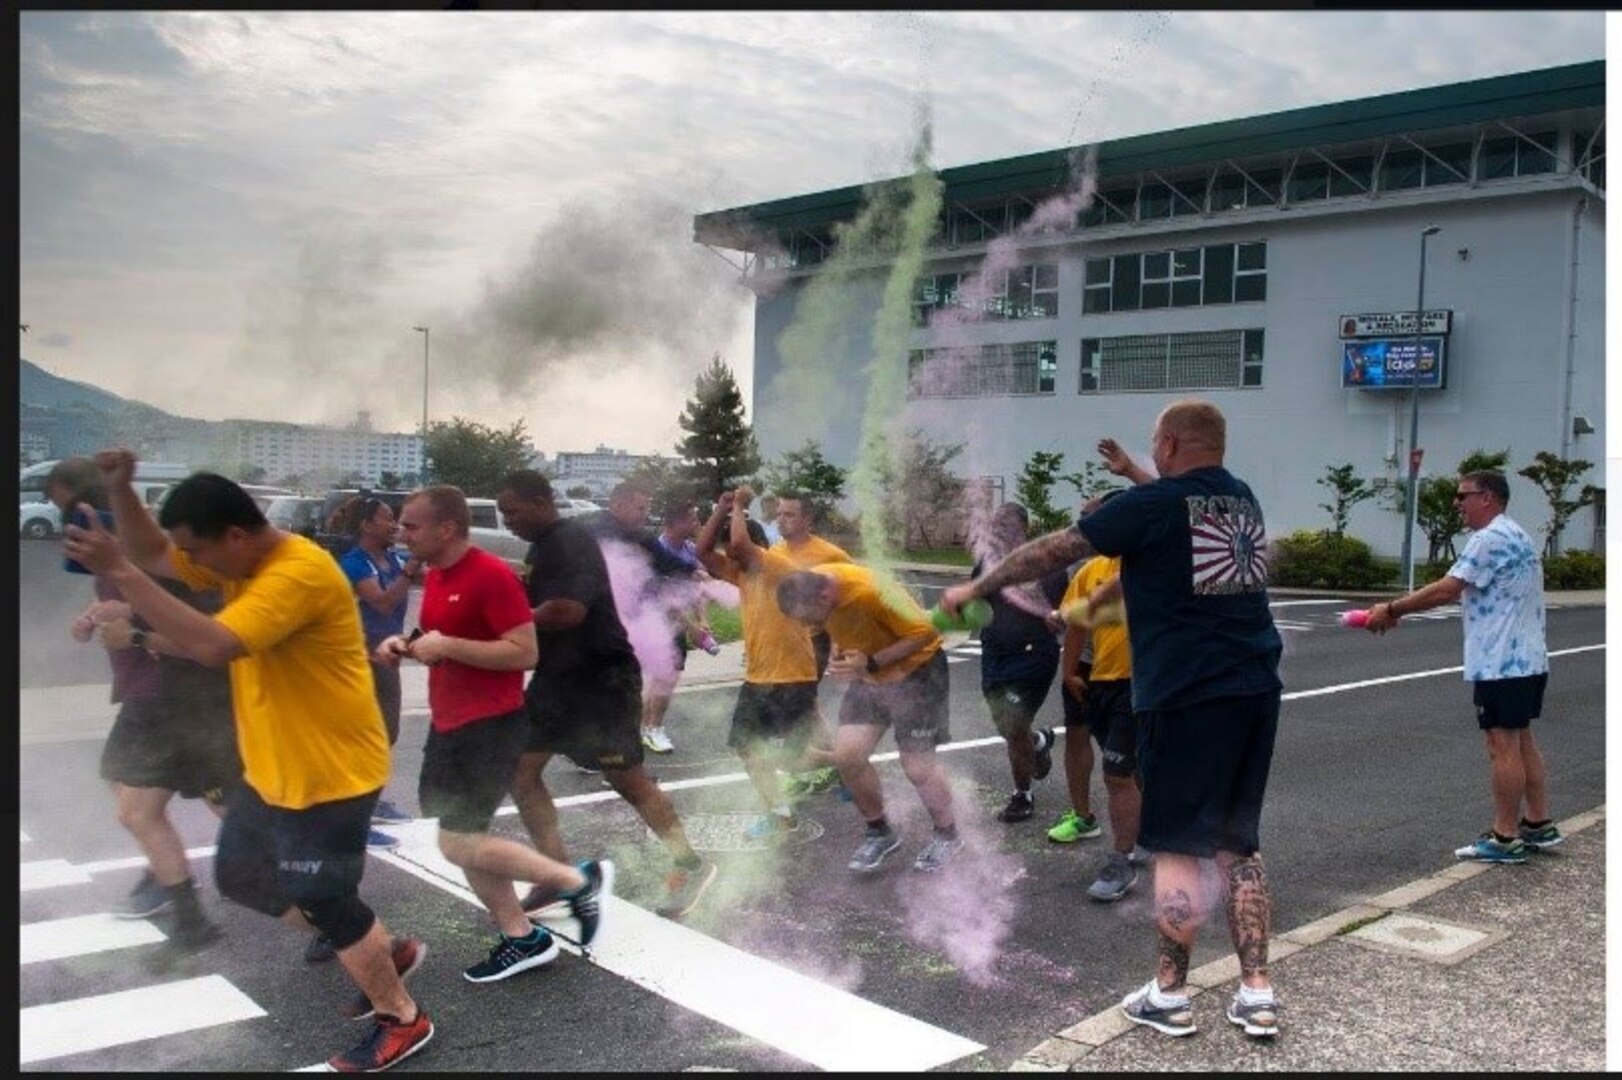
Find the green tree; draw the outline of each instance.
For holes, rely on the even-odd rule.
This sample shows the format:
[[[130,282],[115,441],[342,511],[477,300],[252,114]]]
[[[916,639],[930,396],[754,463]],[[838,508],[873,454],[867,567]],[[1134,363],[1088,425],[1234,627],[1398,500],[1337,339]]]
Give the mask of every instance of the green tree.
[[[913,429],[903,438],[898,457],[893,461],[887,456],[879,474],[880,486],[884,493],[885,518],[882,537],[873,538],[869,525],[864,521],[862,527],[864,550],[870,556],[888,549],[887,538],[899,538],[903,549],[926,549],[940,546],[950,522],[957,520],[966,482],[951,471],[950,464],[965,448],[965,443],[939,444]]]
[[[1519,470],[1518,474],[1536,483],[1549,503],[1551,517],[1545,527],[1545,556],[1558,556],[1561,535],[1573,515],[1578,511],[1595,502],[1599,492],[1593,485],[1585,484],[1578,490],[1576,498],[1568,498],[1568,492],[1592,466],[1591,462],[1581,459],[1565,459],[1547,451],[1538,451],[1534,456],[1534,463]]]
[[[675,447],[684,462],[683,477],[692,482],[695,494],[712,501],[725,491],[752,477],[761,464],[756,439],[744,415],[743,399],[731,370],[716,353],[709,368],[697,375],[694,395],[688,402],[678,421],[682,429],[688,433]]]
[[[380,472],[379,487],[384,490],[401,490],[403,487],[403,480],[401,476],[390,471],[384,471]]]
[[[820,509],[825,510],[843,498],[848,471],[832,464],[823,457],[819,442],[808,438],[800,449],[784,451],[776,461],[765,465],[762,475],[766,488],[772,492],[795,491],[805,495]]]
[[[1502,471],[1510,456],[1508,449],[1494,452],[1476,449],[1462,459],[1454,474],[1421,477],[1415,517],[1415,528],[1426,537],[1428,546],[1427,562],[1434,564],[1440,560],[1450,561],[1456,557],[1455,539],[1464,528],[1464,521],[1453,499],[1456,493],[1458,476],[1467,472],[1487,470]],[[1372,486],[1386,499],[1388,508],[1399,515],[1406,516],[1406,481],[1402,479],[1384,480],[1375,480]]]
[[[1348,462],[1342,465],[1328,467],[1323,477],[1315,482],[1330,489],[1331,502],[1318,505],[1330,514],[1332,521],[1331,531],[1337,536],[1343,536],[1347,527],[1350,510],[1359,503],[1376,497],[1380,490],[1372,483],[1356,475],[1354,465]]]
[[[1051,495],[1054,484],[1059,480],[1064,457],[1063,452],[1038,451],[1033,452],[1026,461],[1016,480],[1015,491],[1017,500],[1025,506],[1030,518],[1030,535],[1042,535],[1061,527],[1071,519],[1068,512],[1053,505]]]
[[[584,484],[581,484],[568,488],[565,493],[568,497],[585,499],[590,498],[592,492],[590,487]]]
[[[526,467],[529,459],[524,420],[519,419],[504,431],[458,417],[448,422],[435,422],[430,425],[425,448],[427,471],[433,482],[455,485],[468,496],[491,497],[498,492],[502,478],[509,472]]]
[[[1116,489],[1121,486],[1107,468],[1095,461],[1086,461],[1079,472],[1067,474],[1059,478],[1076,489],[1079,503],[1084,503],[1094,497]]]

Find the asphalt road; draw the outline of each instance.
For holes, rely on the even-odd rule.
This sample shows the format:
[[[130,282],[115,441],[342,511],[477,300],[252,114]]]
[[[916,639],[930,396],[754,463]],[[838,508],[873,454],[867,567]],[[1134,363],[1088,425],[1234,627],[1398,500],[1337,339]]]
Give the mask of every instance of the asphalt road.
[[[861,828],[853,808],[827,793],[801,803],[805,837],[779,849],[753,848],[739,833],[757,807],[723,741],[734,687],[679,693],[668,721],[678,752],[652,762],[698,845],[721,864],[716,886],[683,926],[651,916],[665,864],[662,848],[598,779],[555,761],[547,771],[573,855],[613,857],[620,868],[617,904],[594,963],[568,952],[545,970],[478,987],[459,976],[492,942],[485,920],[433,853],[430,824],[404,826],[401,854],[372,858],[362,892],[392,927],[426,938],[433,953],[411,986],[439,1027],[433,1046],[399,1068],[438,1071],[777,1071],[873,1067],[1001,1070],[1045,1037],[1111,1004],[1146,978],[1155,954],[1145,884],[1119,905],[1093,904],[1082,894],[1105,855],[1107,840],[1053,846],[1043,834],[1064,803],[1061,766],[1037,790],[1037,818],[1011,827],[992,820],[1009,790],[1006,760],[986,718],[972,645],[951,664],[953,743],[946,752],[968,848],[947,874],[915,875],[909,862],[929,831],[919,804],[893,761],[881,766],[892,815],[904,832],[904,847],[873,878],[857,879],[844,868]],[[1490,813],[1485,756],[1459,672],[1460,625],[1456,615],[1410,620],[1384,640],[1338,628],[1334,616],[1351,602],[1293,597],[1274,605],[1286,642],[1286,697],[1262,832],[1280,933],[1450,864],[1452,849],[1484,828]],[[209,886],[204,895],[229,936],[183,971],[154,976],[142,963],[155,947],[136,944],[23,963],[19,982],[25,1034],[86,998],[128,993],[91,1004],[97,1017],[150,1008],[152,989],[196,989],[195,1003],[158,1006],[202,1025],[193,1031],[22,1060],[26,1070],[288,1070],[314,1065],[361,1033],[336,1013],[349,991],[335,965],[304,965],[301,939],[261,917],[221,902]],[[140,862],[96,778],[98,741],[23,746],[19,782],[24,864],[60,860],[84,880],[20,894],[23,927],[103,912],[133,884]],[[1551,684],[1538,735],[1549,765],[1552,809],[1557,818],[1604,803],[1604,611],[1591,608],[1550,611]],[[67,639],[66,622],[83,602],[54,564],[56,545],[24,542],[20,615],[24,687],[105,681],[105,659]],[[427,717],[407,714],[389,797],[411,809]],[[213,821],[194,804],[177,804],[176,817],[206,882]],[[1228,950],[1219,910],[1192,958],[1196,967]],[[501,832],[522,835],[511,814],[497,818]],[[837,709],[837,688],[824,686],[824,709]],[[1050,697],[1043,716],[1059,724],[1059,703]],[[245,1017],[215,1019],[230,1004]]]

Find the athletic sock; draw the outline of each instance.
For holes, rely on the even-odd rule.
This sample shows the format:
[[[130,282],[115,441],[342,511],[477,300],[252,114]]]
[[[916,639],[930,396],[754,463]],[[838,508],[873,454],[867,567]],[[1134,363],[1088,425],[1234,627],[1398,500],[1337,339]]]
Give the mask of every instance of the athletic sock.
[[[527,945],[535,945],[544,940],[544,936],[547,932],[541,927],[535,925],[528,933],[520,937],[511,937],[510,940],[518,944]]]
[[[1176,994],[1161,990],[1157,981],[1152,985],[1149,997],[1149,1003],[1157,1007],[1164,1008],[1187,1003],[1187,994]]]
[[[1271,1003],[1274,999],[1272,988],[1256,989],[1241,984],[1238,991],[1238,998],[1241,1003],[1249,1005]]]
[[[1491,835],[1501,844],[1507,844],[1516,839],[1516,837],[1500,834],[1494,828]]]
[[[867,832],[870,834],[887,834],[891,831],[890,826],[885,815],[881,815],[879,818],[867,821]]]
[[[1523,817],[1520,821],[1520,825],[1525,828],[1537,830],[1546,827],[1551,823],[1552,819],[1544,819],[1540,821],[1532,821]]]

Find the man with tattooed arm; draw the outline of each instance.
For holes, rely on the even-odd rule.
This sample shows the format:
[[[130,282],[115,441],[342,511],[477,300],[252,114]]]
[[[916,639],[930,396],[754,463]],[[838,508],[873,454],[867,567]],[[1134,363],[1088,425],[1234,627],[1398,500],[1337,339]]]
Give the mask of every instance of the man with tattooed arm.
[[[1140,844],[1154,853],[1154,887],[1158,945],[1157,976],[1121,1002],[1128,1019],[1176,1037],[1196,1031],[1186,982],[1195,936],[1210,906],[1201,890],[1201,861],[1215,859],[1241,978],[1225,1017],[1255,1038],[1277,1035],[1279,1009],[1267,967],[1272,898],[1259,844],[1258,825],[1274,746],[1282,689],[1277,669],[1283,646],[1267,605],[1266,528],[1250,487],[1223,468],[1226,421],[1218,408],[1204,401],[1186,399],[1170,403],[1158,416],[1150,439],[1158,478],[1147,478],[1071,526],[1025,543],[984,576],[945,591],[940,606],[955,613],[964,603],[1096,554],[1119,557],[1133,662],[1132,706],[1140,727],[1139,762],[1143,783]],[[1099,448],[1108,460],[1115,444],[1105,439]]]

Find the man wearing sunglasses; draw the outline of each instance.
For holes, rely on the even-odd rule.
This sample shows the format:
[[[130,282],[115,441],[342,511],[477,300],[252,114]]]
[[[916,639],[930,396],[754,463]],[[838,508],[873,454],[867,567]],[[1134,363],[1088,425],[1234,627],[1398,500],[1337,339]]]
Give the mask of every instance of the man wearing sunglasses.
[[[1454,501],[1472,535],[1448,573],[1425,587],[1372,608],[1366,629],[1379,635],[1394,627],[1402,616],[1462,600],[1464,623],[1464,679],[1473,683],[1473,700],[1491,764],[1494,817],[1491,829],[1455,852],[1459,859],[1497,863],[1523,863],[1531,851],[1549,850],[1565,840],[1548,815],[1546,769],[1529,724],[1539,717],[1547,681],[1546,622],[1542,565],[1537,546],[1521,526],[1507,516],[1508,485],[1501,471],[1477,471],[1461,475]]]

